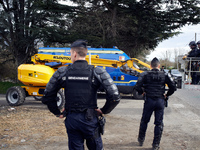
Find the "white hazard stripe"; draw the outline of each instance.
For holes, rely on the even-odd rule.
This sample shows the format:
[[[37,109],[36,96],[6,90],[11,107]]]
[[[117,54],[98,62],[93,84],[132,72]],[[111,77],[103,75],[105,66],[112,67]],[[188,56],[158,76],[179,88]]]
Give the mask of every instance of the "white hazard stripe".
[[[74,76],[70,76],[69,75],[68,80],[89,80],[89,77],[78,77]]]

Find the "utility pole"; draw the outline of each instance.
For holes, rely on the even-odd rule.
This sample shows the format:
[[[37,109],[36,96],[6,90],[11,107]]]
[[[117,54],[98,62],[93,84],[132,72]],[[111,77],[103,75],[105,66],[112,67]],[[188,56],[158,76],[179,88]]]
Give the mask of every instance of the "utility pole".
[[[165,59],[166,66],[166,70],[167,68],[167,59],[168,61],[167,50],[166,53],[166,61]]]
[[[196,38],[197,34],[195,32],[195,41],[196,43]]]

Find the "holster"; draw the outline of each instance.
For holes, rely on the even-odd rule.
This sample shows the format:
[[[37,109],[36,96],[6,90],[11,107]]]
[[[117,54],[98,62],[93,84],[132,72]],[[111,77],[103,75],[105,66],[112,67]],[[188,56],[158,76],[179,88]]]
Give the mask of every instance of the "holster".
[[[165,107],[168,107],[168,101],[169,97],[166,97],[165,100]]]
[[[104,129],[106,121],[105,117],[102,115],[101,114],[98,118],[99,124],[99,131],[103,136],[104,133]]]
[[[147,100],[146,93],[144,93],[143,96],[144,101],[146,101]]]

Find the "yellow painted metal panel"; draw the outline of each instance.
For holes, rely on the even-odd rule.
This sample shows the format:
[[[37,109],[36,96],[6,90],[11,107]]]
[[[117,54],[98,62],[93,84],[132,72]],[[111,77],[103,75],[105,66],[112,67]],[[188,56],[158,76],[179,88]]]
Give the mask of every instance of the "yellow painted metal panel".
[[[48,66],[41,65],[27,64],[23,64],[18,67],[18,78],[24,85],[33,86],[46,86],[46,85],[55,71],[54,69]]]
[[[28,95],[33,96],[43,96],[43,94],[39,94],[39,90],[41,89],[45,89],[47,87],[38,87],[26,86],[22,86],[22,88],[26,88],[25,89],[28,93]]]
[[[137,82],[137,80],[131,80],[127,82],[121,81],[112,81],[115,83],[126,83]]]

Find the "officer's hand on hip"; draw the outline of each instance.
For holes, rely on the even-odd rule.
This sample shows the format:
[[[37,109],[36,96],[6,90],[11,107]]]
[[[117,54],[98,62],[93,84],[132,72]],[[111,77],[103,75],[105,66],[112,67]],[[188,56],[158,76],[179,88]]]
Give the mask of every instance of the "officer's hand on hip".
[[[60,115],[58,115],[55,117],[62,118],[66,117],[65,109],[63,108]]]
[[[102,115],[104,113],[99,109],[95,109],[95,112],[96,110],[98,115]]]
[[[64,118],[64,115],[60,115],[59,118]]]
[[[62,114],[58,115],[55,116],[59,118],[64,118],[64,115]]]

